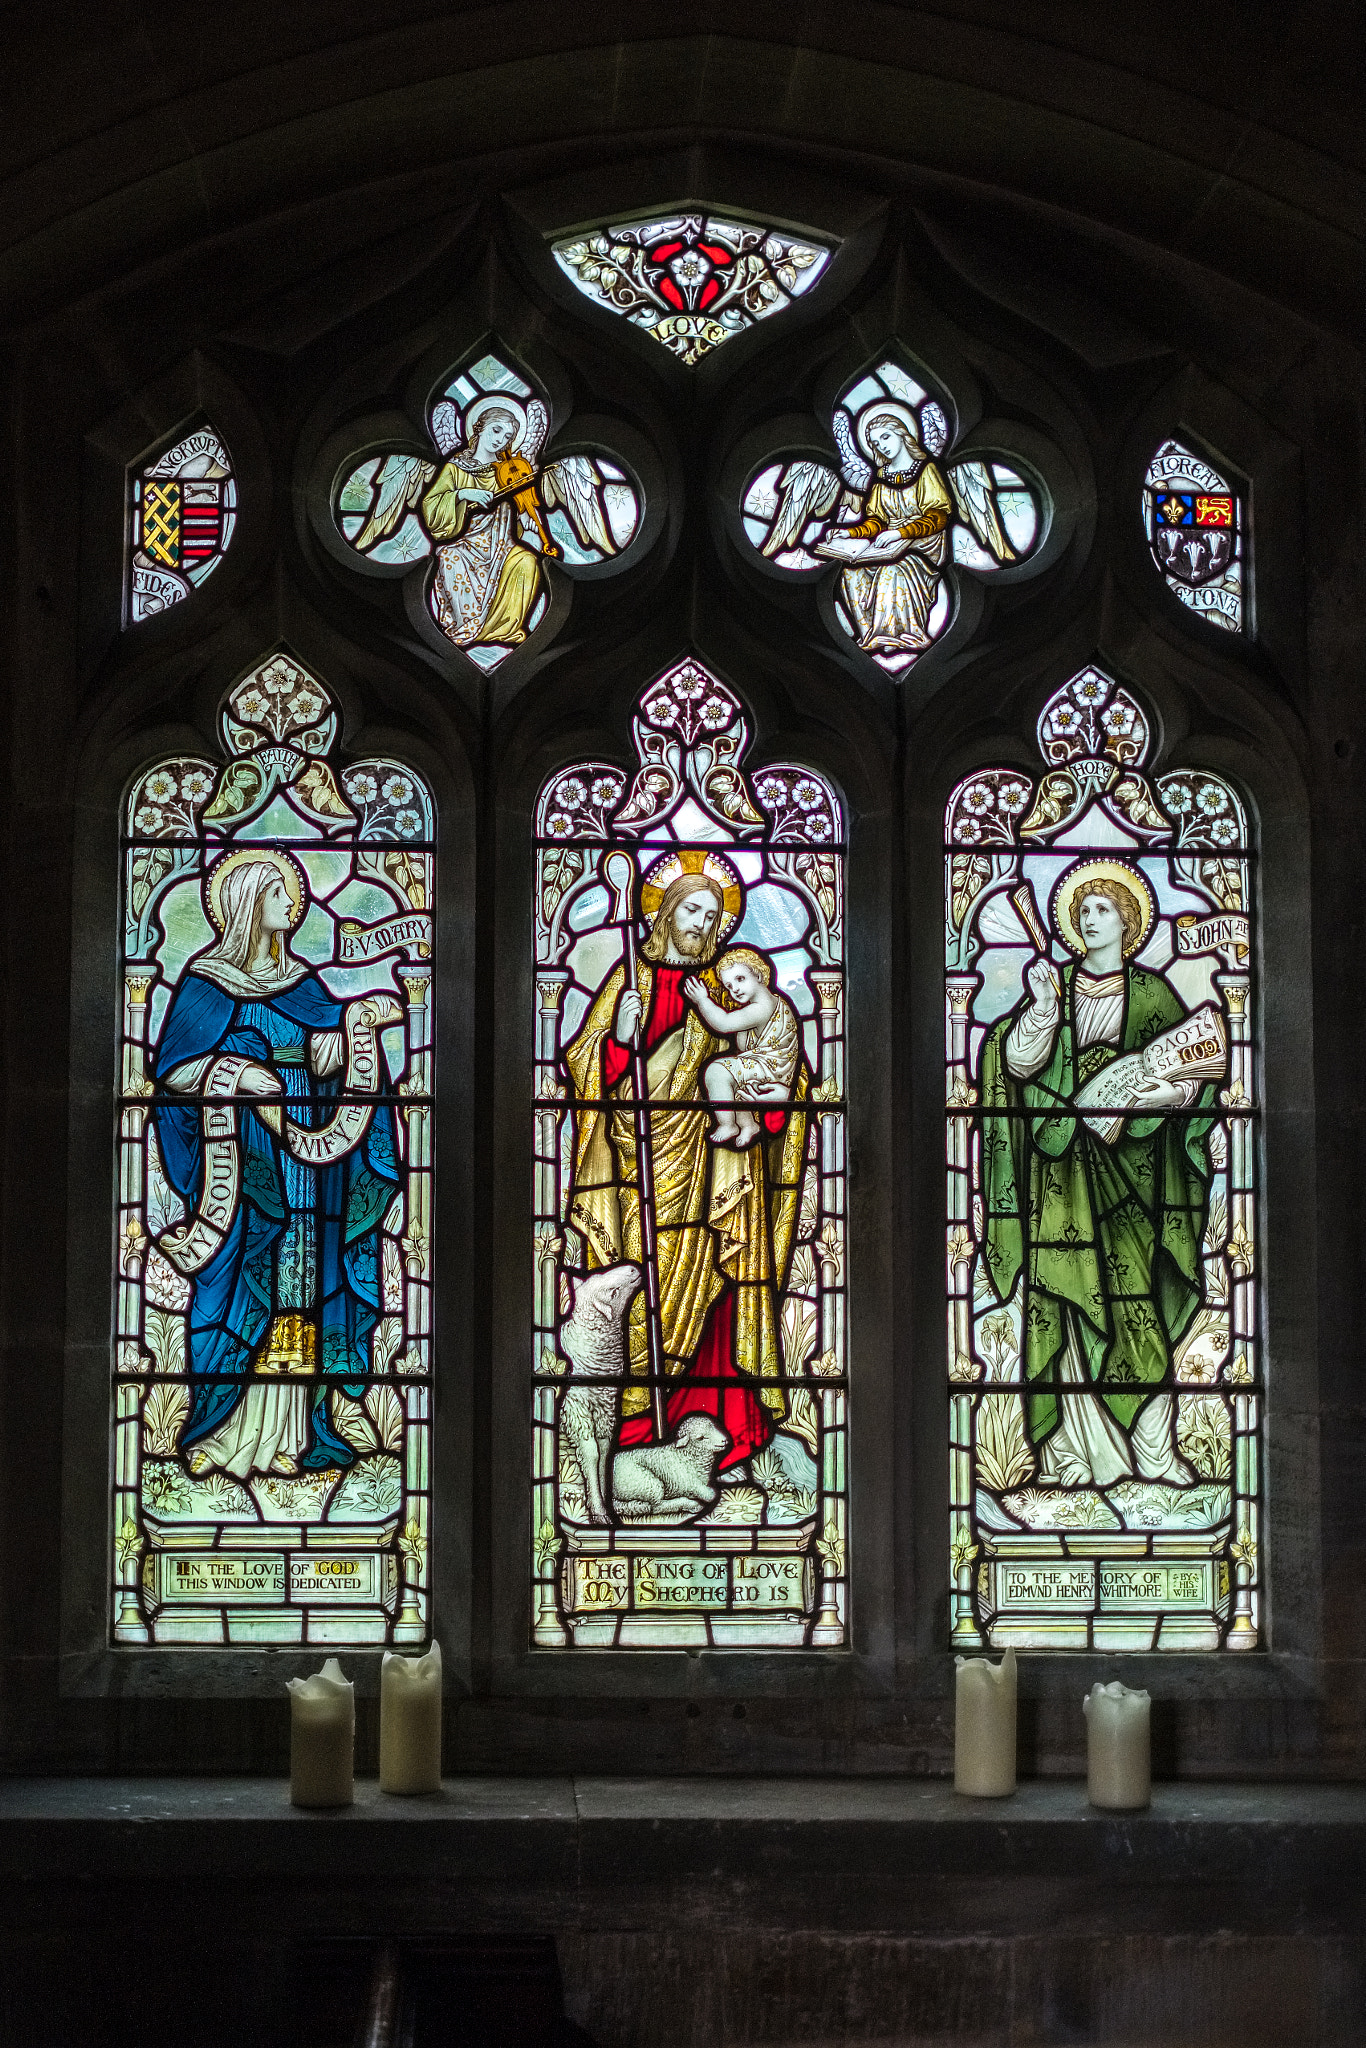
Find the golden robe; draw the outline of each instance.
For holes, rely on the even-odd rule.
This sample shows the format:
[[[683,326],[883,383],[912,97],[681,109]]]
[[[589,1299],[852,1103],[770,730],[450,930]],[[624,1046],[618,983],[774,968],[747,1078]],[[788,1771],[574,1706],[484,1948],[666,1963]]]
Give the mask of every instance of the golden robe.
[[[528,618],[540,586],[541,570],[537,554],[519,542],[520,523],[515,501],[506,497],[486,508],[457,496],[462,489],[498,490],[504,487],[503,472],[512,468],[505,460],[476,468],[453,458],[444,466],[422,499],[422,519],[437,545],[437,568],[433,596],[439,625],[459,645],[482,644],[517,645],[525,639]]]
[[[710,1144],[711,1117],[701,1088],[702,1069],[726,1046],[688,1005],[681,1023],[649,1045],[646,1070],[649,1100],[684,1105],[650,1110],[664,1368],[670,1379],[683,1375],[696,1357],[710,1309],[730,1286],[735,1293],[731,1362],[777,1421],[786,1415],[779,1336],[779,1304],[791,1258],[806,1150],[808,1115],[797,1109],[786,1115],[782,1131],[741,1150]],[[624,981],[624,966],[615,968],[564,1056],[578,1101],[569,1221],[584,1234],[590,1268],[641,1258],[640,1207],[630,1069],[612,1088],[604,1088],[604,1058]],[[644,1290],[635,1297],[629,1329],[629,1371],[643,1383],[625,1389],[622,1412],[627,1418],[649,1412],[646,1308]],[[643,959],[637,963],[637,983],[648,1033],[657,972],[698,974],[720,1007],[729,1001],[711,968],[658,969]],[[796,1101],[806,1101],[811,1081],[805,1062],[799,1061],[791,1092]]]
[[[912,539],[904,555],[884,563],[852,564],[843,571],[842,588],[861,646],[870,652],[903,650],[920,651],[931,645],[928,625],[948,547],[948,526],[954,510],[947,483],[936,464],[926,459],[908,482],[878,476],[868,493],[865,519],[847,532],[872,538],[893,526],[904,533],[928,517],[943,517],[939,529]]]

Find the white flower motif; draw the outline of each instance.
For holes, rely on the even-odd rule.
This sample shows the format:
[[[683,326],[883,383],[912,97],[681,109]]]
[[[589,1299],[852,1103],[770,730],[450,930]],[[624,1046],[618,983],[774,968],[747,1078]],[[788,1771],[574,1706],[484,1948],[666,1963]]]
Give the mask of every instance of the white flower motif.
[[[982,830],[976,820],[970,817],[962,817],[956,823],[953,834],[954,839],[960,843],[973,844],[980,840]]]
[[[1103,702],[1107,693],[1107,688],[1100,678],[1088,674],[1073,685],[1072,693],[1078,704],[1093,705]]]
[[[815,840],[822,840],[830,837],[830,826],[828,818],[820,813],[809,816],[805,822],[805,828],[808,838]]]
[[[722,730],[731,720],[733,709],[714,693],[700,707],[698,715],[703,726],[712,731]]]
[[[615,802],[619,794],[620,786],[616,779],[608,776],[600,776],[594,779],[590,787],[590,796],[594,805],[601,807]]]
[[[671,679],[673,693],[681,703],[695,703],[706,694],[707,685],[703,678],[694,670],[686,669]]]
[[[676,281],[683,286],[701,285],[709,274],[711,267],[697,252],[690,250],[673,260],[669,267]]]
[[[565,812],[556,812],[547,817],[547,833],[553,838],[565,838],[573,833],[573,818]]]
[[[673,723],[677,712],[677,708],[671,697],[661,691],[644,706],[645,715],[654,725],[665,726]]]
[[[1163,790],[1163,799],[1166,806],[1174,815],[1183,816],[1191,811],[1193,803],[1192,793],[1188,784],[1182,780]]]
[[[155,806],[143,805],[137,811],[134,817],[134,827],[139,833],[153,834],[160,831],[165,823],[162,811]]]
[[[792,793],[793,799],[800,808],[806,811],[812,811],[822,802],[822,791],[819,784],[807,777],[794,783]]]
[[[401,805],[409,802],[413,794],[411,781],[405,776],[395,773],[387,776],[382,785],[382,794],[387,803]]]
[[[154,803],[164,803],[172,800],[178,795],[178,785],[175,776],[164,770],[157,770],[148,776],[144,785],[144,795]]]
[[[346,787],[349,795],[355,800],[363,804],[373,803],[378,795],[378,782],[374,775],[366,771],[355,771],[346,780]]]
[[[1075,731],[1080,724],[1080,715],[1073,706],[1059,705],[1052,712],[1050,722],[1052,730],[1056,733],[1066,734]]]
[[[997,794],[998,807],[1006,815],[1012,817],[1021,814],[1029,800],[1030,790],[1026,783],[1019,781],[1008,781],[1001,785]]]
[[[287,661],[277,660],[269,665],[258,679],[262,687],[272,696],[282,697],[293,688],[297,673]]]
[[[191,803],[199,802],[207,798],[213,787],[213,779],[205,770],[196,768],[189,771],[182,778],[180,788],[181,795]]]
[[[963,808],[970,814],[979,817],[992,809],[994,804],[993,794],[989,784],[982,782],[972,784],[965,792],[961,800]]]
[[[1216,784],[1206,783],[1200,788],[1196,800],[1199,809],[1207,815],[1215,815],[1228,809],[1227,795]]]
[[[561,781],[557,793],[559,802],[570,810],[579,808],[586,802],[587,792],[584,782],[576,776]]]
[[[786,801],[787,791],[784,781],[776,775],[768,775],[760,778],[755,785],[757,795],[760,801],[769,808],[776,808]]]
[[[286,707],[291,716],[301,724],[312,724],[321,714],[325,707],[322,699],[313,692],[305,689],[300,689],[290,698]]]
[[[1116,703],[1108,707],[1102,717],[1102,726],[1107,733],[1117,736],[1129,733],[1134,726],[1134,713],[1131,707]]]
[[[234,708],[242,719],[252,723],[259,723],[268,716],[270,708],[268,700],[257,690],[252,689],[240,694],[234,701]]]
[[[402,836],[411,838],[418,836],[422,828],[422,818],[415,809],[404,809],[397,812],[394,819],[394,828]]]
[[[1215,821],[1209,828],[1209,836],[1216,845],[1226,847],[1236,843],[1238,836],[1238,829],[1232,818],[1225,817]]]

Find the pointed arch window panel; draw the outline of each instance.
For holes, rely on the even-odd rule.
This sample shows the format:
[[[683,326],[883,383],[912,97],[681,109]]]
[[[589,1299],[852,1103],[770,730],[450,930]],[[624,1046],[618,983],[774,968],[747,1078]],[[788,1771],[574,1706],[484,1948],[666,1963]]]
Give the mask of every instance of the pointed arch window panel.
[[[1055,693],[1038,722],[1039,768],[979,770],[954,790],[946,815],[945,873],[951,1577],[954,1642],[1039,1649],[1134,1651],[1250,1650],[1261,1645],[1263,1376],[1259,1292],[1255,856],[1241,799],[1219,775],[1193,768],[1149,776],[1149,717],[1130,691],[1092,667]]]
[[[625,225],[608,226],[554,240],[551,247],[558,266],[582,294],[651,336],[690,367],[728,340],[783,311],[814,286],[827,268],[833,250],[817,240],[751,221],[685,210],[672,216]]]
[[[841,632],[888,674],[902,676],[943,636],[954,618],[956,576],[992,576],[1033,556],[1043,536],[1045,509],[1040,489],[1005,459],[953,451],[954,430],[944,406],[898,363],[889,360],[864,373],[842,392],[829,421],[839,455],[838,467],[804,457],[772,460],[752,476],[742,492],[740,508],[744,534],[761,559],[777,571],[811,579],[834,568],[833,616]]]
[[[1241,495],[1214,467],[1171,438],[1156,451],[1145,477],[1143,511],[1151,556],[1170,590],[1186,607],[1211,624],[1237,633],[1245,623],[1245,509]]]
[[[571,576],[622,556],[641,528],[644,495],[627,470],[604,449],[542,460],[551,422],[546,397],[506,362],[490,352],[451,376],[430,407],[429,428],[435,457],[398,449],[371,456],[348,471],[338,484],[334,513],[338,529],[358,557],[386,568],[432,562],[426,578],[427,609],[445,637],[479,667],[492,670],[539,628],[550,605],[548,562],[559,562]]]
[[[231,690],[221,713],[222,757],[169,757],[138,776],[125,803],[113,1406],[112,1627],[116,1644],[348,1646],[420,1641],[428,1631],[431,1204],[433,801],[424,781],[402,761],[340,759],[337,706],[325,685],[285,653],[272,655]]]
[[[236,518],[237,492],[231,457],[217,433],[206,423],[179,440],[174,446],[130,476],[127,508],[128,622],[131,626],[162,612],[189,596],[218,566],[231,540]]]
[[[749,724],[736,695],[695,661],[684,661],[644,689],[635,709],[635,774],[589,760],[557,773],[542,790],[536,820],[533,1318],[530,1351],[533,1636],[542,1648],[837,1648],[847,1641],[843,804],[824,777],[797,763],[748,769]]]

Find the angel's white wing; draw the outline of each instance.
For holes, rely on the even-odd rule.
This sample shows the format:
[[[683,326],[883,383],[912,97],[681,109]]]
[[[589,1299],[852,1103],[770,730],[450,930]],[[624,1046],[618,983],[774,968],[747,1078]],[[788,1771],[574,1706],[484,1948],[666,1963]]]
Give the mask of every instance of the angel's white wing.
[[[928,400],[922,407],[920,413],[921,441],[928,454],[934,459],[941,455],[948,441],[948,424],[944,411],[936,401]]]
[[[580,542],[607,555],[616,554],[617,548],[604,507],[601,479],[591,459],[581,455],[564,457],[546,467],[541,474],[541,494],[547,510],[563,509]]]
[[[840,477],[824,464],[802,460],[788,465],[780,482],[778,510],[761,548],[766,558],[778,555],[799,541],[811,518],[825,516],[833,508],[840,489]]]
[[[369,519],[352,544],[359,552],[366,552],[396,528],[407,510],[417,499],[436,474],[435,466],[419,457],[391,453],[383,462],[376,479],[373,505]]]
[[[443,456],[451,456],[460,445],[459,415],[455,404],[449,399],[443,399],[434,406],[432,413],[432,435],[437,447]]]
[[[869,489],[873,476],[872,466],[860,455],[855,441],[851,419],[846,409],[841,406],[835,408],[832,418],[832,429],[840,454],[840,467],[844,480],[852,491],[861,494]]]
[[[1010,562],[1017,558],[1001,524],[992,475],[986,464],[976,461],[963,461],[949,467],[947,475],[959,514],[970,527],[981,546],[992,554],[1000,564]]]
[[[532,397],[526,404],[526,431],[518,452],[534,466],[538,466],[549,428],[549,416],[547,408],[541,400]]]

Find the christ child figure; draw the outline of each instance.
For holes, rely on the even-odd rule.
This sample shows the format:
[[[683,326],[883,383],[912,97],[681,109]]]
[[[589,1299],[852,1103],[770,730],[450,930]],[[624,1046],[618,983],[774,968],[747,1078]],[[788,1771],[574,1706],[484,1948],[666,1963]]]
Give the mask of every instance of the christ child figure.
[[[772,989],[772,966],[761,954],[746,946],[728,950],[716,963],[717,975],[734,1007],[725,1010],[713,1001],[701,979],[693,976],[684,985],[684,992],[709,1030],[718,1036],[734,1036],[736,1052],[712,1060],[704,1070],[703,1079],[708,1101],[717,1111],[711,1142],[745,1148],[760,1137],[759,1121],[747,1103],[786,1101],[790,1094],[800,1049],[799,1019],[788,1000]]]

